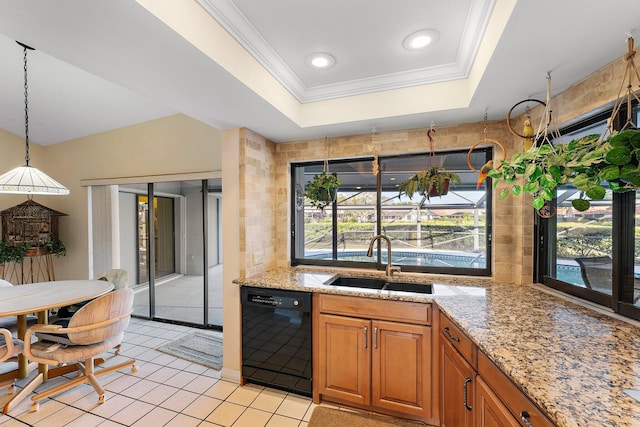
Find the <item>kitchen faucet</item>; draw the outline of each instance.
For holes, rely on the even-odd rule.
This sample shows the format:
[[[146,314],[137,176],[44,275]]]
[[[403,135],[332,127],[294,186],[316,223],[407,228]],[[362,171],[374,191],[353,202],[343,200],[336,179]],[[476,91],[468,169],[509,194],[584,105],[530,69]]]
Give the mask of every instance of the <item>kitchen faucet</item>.
[[[399,266],[392,266],[392,253],[391,242],[389,238],[385,235],[380,234],[373,237],[370,242],[369,248],[367,252],[368,257],[373,257],[373,246],[375,242],[380,239],[386,240],[388,249],[387,257],[387,261],[386,274],[388,277],[392,277],[394,272],[400,272],[401,270]]]

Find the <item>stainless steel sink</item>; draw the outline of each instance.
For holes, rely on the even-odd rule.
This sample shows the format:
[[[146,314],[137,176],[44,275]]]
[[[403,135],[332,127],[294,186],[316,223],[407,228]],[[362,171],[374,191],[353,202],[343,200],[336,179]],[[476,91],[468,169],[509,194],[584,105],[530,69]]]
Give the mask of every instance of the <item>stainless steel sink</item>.
[[[327,283],[327,285],[340,286],[355,288],[377,289],[382,290],[427,294],[432,294],[432,284],[426,284],[390,281],[382,278],[360,277],[337,276],[333,281]]]

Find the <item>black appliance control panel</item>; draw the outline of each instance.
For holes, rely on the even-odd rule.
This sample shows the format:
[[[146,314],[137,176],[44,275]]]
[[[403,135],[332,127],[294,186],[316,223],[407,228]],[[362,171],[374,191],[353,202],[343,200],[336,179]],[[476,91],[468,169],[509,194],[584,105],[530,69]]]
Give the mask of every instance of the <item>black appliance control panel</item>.
[[[252,293],[254,292],[248,292],[247,297],[247,302],[264,306],[269,306],[281,308],[294,308],[298,309],[303,307],[303,300],[293,297],[287,297],[275,295]]]

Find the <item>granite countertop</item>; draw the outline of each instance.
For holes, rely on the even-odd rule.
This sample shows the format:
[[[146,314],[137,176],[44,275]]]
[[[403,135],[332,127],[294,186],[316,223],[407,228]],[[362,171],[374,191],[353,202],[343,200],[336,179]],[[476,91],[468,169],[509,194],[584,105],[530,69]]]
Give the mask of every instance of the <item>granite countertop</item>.
[[[394,280],[434,283],[432,295],[339,287],[325,284],[338,273],[356,276],[380,276],[374,273],[296,267],[276,269],[252,277],[233,280],[237,284],[255,286],[360,296],[364,297],[425,302],[433,302],[467,333],[480,349],[560,427],[579,426],[640,426],[640,403],[628,395],[624,390],[635,390],[640,396],[640,327],[574,303],[542,290],[538,286],[496,282],[483,278],[403,274]]]

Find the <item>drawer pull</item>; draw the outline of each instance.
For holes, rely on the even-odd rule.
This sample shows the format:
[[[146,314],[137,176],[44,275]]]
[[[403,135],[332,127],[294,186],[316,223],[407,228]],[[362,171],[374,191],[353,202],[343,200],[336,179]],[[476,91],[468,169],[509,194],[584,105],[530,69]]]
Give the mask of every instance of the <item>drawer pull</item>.
[[[378,328],[376,327],[374,327],[374,349],[377,349],[378,345]]]
[[[464,404],[465,408],[469,411],[472,411],[472,406],[471,408],[468,404],[468,384],[473,380],[470,378],[466,378],[464,382],[463,388],[464,400]]]
[[[364,348],[367,349],[368,337],[368,327],[365,326],[364,329]]]
[[[450,333],[449,327],[445,327],[443,330],[444,332],[450,340],[460,343],[460,339],[454,336]]]
[[[521,419],[527,427],[534,427],[532,423],[529,421],[530,417],[529,413],[526,411],[521,411],[520,413],[520,417]]]

